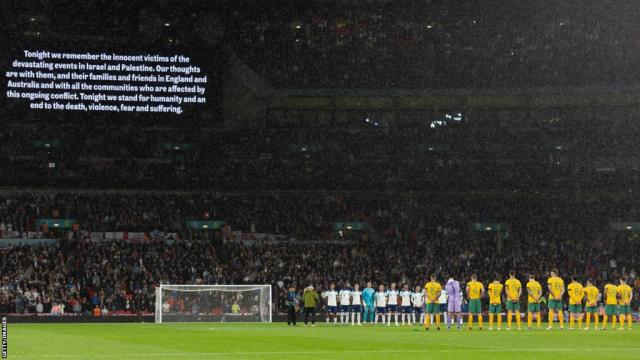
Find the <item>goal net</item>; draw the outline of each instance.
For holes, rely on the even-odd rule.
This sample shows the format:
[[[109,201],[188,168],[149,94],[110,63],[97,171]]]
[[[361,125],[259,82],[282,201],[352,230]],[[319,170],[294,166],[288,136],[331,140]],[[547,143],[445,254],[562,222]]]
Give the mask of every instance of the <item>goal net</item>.
[[[170,322],[272,322],[272,316],[271,285],[190,285],[162,284],[156,288],[155,311],[155,323]]]

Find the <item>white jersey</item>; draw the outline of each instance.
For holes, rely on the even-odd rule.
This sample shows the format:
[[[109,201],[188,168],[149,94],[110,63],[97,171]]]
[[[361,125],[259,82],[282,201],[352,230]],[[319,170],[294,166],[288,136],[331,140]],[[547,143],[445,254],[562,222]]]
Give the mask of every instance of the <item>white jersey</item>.
[[[386,307],[387,303],[386,302],[387,294],[388,293],[379,291],[375,293],[375,299],[376,307]]]
[[[352,305],[361,305],[361,291],[357,290],[355,290],[351,292],[352,298]]]
[[[339,294],[340,298],[340,304],[343,305],[350,305],[350,303],[351,291],[346,289],[342,289]]]
[[[401,305],[404,306],[411,306],[411,302],[412,292],[407,290],[404,290],[400,292],[400,296],[402,300]]]
[[[446,291],[447,290],[442,289],[438,301],[439,304],[445,304],[447,303],[448,295]]]
[[[424,304],[425,298],[424,300],[424,295],[422,292],[418,292],[416,293],[412,293],[411,297],[411,301],[414,307],[419,308],[423,306]]]
[[[396,290],[389,290],[388,295],[388,305],[398,305],[398,298],[399,292]]]
[[[327,299],[327,306],[337,306],[337,299],[338,293],[334,290],[330,290],[325,292],[323,297]]]

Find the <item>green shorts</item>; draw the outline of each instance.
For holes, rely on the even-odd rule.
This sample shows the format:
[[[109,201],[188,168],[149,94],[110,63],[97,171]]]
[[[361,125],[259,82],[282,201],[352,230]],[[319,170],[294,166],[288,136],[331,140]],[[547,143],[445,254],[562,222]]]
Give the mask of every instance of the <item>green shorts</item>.
[[[515,301],[507,300],[506,305],[506,309],[509,311],[520,311],[520,303],[517,301]]]
[[[437,314],[441,313],[441,307],[439,303],[427,303],[426,309],[427,313],[432,314]]]
[[[489,309],[489,314],[500,314],[502,311],[502,304],[490,304]]]
[[[605,314],[609,316],[617,315],[618,311],[618,306],[616,305],[609,304],[605,305]]]
[[[540,303],[528,303],[527,310],[528,308],[528,312],[535,313],[539,313],[540,311]]]
[[[551,310],[561,310],[563,309],[563,305],[561,300],[557,300],[549,299],[548,304],[548,309]]]
[[[582,305],[580,304],[570,304],[568,308],[568,311],[571,313],[581,313],[582,311]]]
[[[631,314],[631,309],[630,305],[620,305],[619,308],[619,314]]]
[[[585,311],[588,313],[598,313],[598,307],[596,306],[586,306]]]
[[[480,299],[470,299],[468,304],[469,306],[469,313],[474,314],[479,314],[482,312],[482,308]]]

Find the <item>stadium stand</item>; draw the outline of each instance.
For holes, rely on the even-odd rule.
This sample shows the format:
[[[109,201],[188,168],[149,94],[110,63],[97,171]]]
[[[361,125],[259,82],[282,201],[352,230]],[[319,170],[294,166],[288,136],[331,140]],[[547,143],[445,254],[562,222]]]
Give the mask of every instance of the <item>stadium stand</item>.
[[[0,313],[49,313],[63,303],[66,312],[92,314],[96,305],[110,312],[154,311],[154,286],[160,283],[226,284],[273,283],[281,311],[285,287],[293,283],[326,289],[330,282],[393,281],[422,284],[429,273],[454,273],[463,279],[475,271],[483,282],[514,267],[522,277],[531,270],[542,276],[554,265],[565,275],[593,276],[599,286],[609,278],[627,274],[634,285],[634,310],[640,302],[637,268],[640,246],[636,229],[615,229],[612,222],[638,222],[639,159],[637,149],[639,109],[636,22],[638,6],[601,8],[598,1],[567,2],[551,12],[531,11],[534,2],[517,0],[509,3],[523,17],[474,1],[429,0],[412,2],[374,1],[364,12],[345,1],[321,1],[298,8],[255,9],[239,0],[211,3],[193,2],[178,9],[160,1],[152,10],[135,1],[109,5],[116,17],[104,12],[104,0],[85,5],[86,17],[55,12],[45,0],[28,11],[3,11],[8,30],[0,39],[15,48],[0,47],[0,59],[24,44],[51,41],[64,48],[85,40],[99,45],[124,46],[143,40],[166,49],[203,43],[213,67],[210,113],[187,114],[178,121],[164,116],[34,112],[7,103],[2,107],[0,127],[0,239],[11,244],[0,249]],[[192,220],[222,220],[227,227],[206,231],[188,226]],[[41,219],[75,220],[74,226],[58,230]],[[258,115],[238,111],[237,98],[256,105]],[[54,239],[53,243],[18,245],[35,238]],[[348,229],[343,222],[367,224],[364,230]],[[118,233],[118,239],[92,238],[95,234]],[[235,60],[251,69],[237,76]],[[595,10],[609,22],[588,20]],[[506,232],[481,224],[509,224]],[[126,239],[125,233],[145,233],[141,239]],[[271,91],[265,98],[246,94]]]
[[[149,239],[141,241],[92,241],[79,228],[54,245],[16,246],[2,249],[3,255],[3,312],[36,312],[36,305],[41,301],[45,313],[53,302],[66,304],[66,309],[89,312],[96,303],[113,311],[133,309],[132,299],[136,289],[142,290],[141,310],[151,310],[153,306],[153,289],[160,281],[202,284],[271,283],[281,290],[287,285],[312,283],[325,288],[329,282],[377,280],[419,283],[431,272],[460,274],[462,278],[475,271],[484,280],[515,267],[523,276],[530,271],[543,275],[551,263],[570,274],[593,277],[600,284],[608,278],[628,274],[635,283],[638,248],[636,234],[629,232],[606,231],[607,225],[600,220],[614,209],[628,209],[627,214],[637,211],[633,203],[624,201],[606,204],[589,199],[579,202],[562,202],[550,200],[524,199],[509,207],[512,201],[470,200],[467,206],[445,205],[427,198],[416,199],[412,206],[395,197],[375,196],[367,203],[340,197],[305,195],[300,198],[287,194],[288,203],[283,204],[270,195],[247,198],[224,197],[198,200],[191,195],[128,194],[124,193],[100,194],[59,193],[55,194],[3,196],[0,229],[31,230],[36,217],[56,212],[60,216],[77,218],[88,228],[117,230],[132,229],[151,231],[166,224],[168,230],[177,230],[184,239]],[[197,234],[189,234],[183,227],[186,218],[203,210],[213,214],[226,215],[233,225],[247,231],[253,226],[259,231],[282,231],[287,234],[299,234],[299,239],[268,240],[247,242],[219,232],[213,241],[199,240]],[[331,230],[325,219],[341,215],[369,222],[374,230],[342,236]],[[494,233],[470,232],[467,225],[485,217],[509,222],[515,230],[503,239]],[[254,217],[263,221],[253,225],[242,221]],[[315,214],[294,204],[306,204],[316,210]],[[185,217],[174,219],[175,229],[167,221],[177,214]],[[277,213],[281,208],[290,208],[291,213]],[[217,211],[230,204],[243,204]],[[252,216],[244,211],[250,208],[255,212]],[[290,219],[295,212],[301,219]],[[101,204],[96,207],[81,204]]]

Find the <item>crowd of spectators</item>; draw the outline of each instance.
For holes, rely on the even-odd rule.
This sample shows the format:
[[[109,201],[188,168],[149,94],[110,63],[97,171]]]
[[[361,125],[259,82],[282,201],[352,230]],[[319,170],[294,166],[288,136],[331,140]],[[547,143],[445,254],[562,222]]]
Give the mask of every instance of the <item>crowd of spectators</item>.
[[[486,283],[496,274],[504,278],[509,269],[516,269],[521,277],[532,271],[543,279],[551,267],[558,267],[565,278],[575,274],[584,279],[593,278],[599,286],[622,275],[628,276],[635,288],[634,307],[637,307],[640,288],[636,268],[639,250],[637,235],[628,233],[614,234],[603,233],[600,237],[576,237],[569,234],[562,236],[548,230],[535,233],[519,232],[506,238],[460,231],[433,230],[427,238],[386,238],[337,243],[333,242],[262,243],[249,246],[235,241],[216,246],[208,241],[136,244],[121,242],[87,243],[61,240],[58,246],[17,246],[2,250],[3,259],[0,298],[0,313],[49,313],[55,304],[64,304],[64,312],[79,313],[89,312],[97,306],[107,312],[136,311],[154,311],[154,288],[159,282],[187,284],[273,284],[278,296],[291,284],[310,285],[326,290],[331,282],[341,285],[369,280],[380,283],[394,282],[422,285],[430,273],[437,273],[442,281],[448,274],[464,281],[474,272]],[[190,304],[186,304],[185,311],[191,312]]]
[[[567,86],[637,84],[640,79],[636,64],[639,54],[635,21],[639,14],[636,7],[623,2],[569,1],[540,5],[526,0],[514,0],[506,4],[481,4],[472,0],[414,0],[400,3],[386,0],[356,1],[321,1],[310,4],[293,2],[256,5],[251,1],[226,0],[213,3],[189,1],[176,6],[175,1],[162,1],[152,7],[136,2],[117,5],[102,1],[91,2],[76,8],[71,16],[45,1],[32,3],[37,5],[6,5],[5,14],[22,14],[4,18],[13,37],[24,34],[31,38],[76,38],[79,33],[106,41],[144,43],[199,47],[221,44],[232,49],[252,68],[278,86],[300,88],[495,88],[522,86]]]
[[[161,193],[128,191],[122,192],[63,192],[47,191],[32,193],[9,191],[0,195],[0,230],[23,232],[43,231],[35,225],[38,218],[75,219],[81,225],[79,230],[90,231],[138,231],[149,232],[156,230],[167,232],[179,232],[182,237],[188,236],[187,219],[201,219],[222,220],[228,223],[233,230],[250,231],[286,235],[299,238],[327,238],[331,221],[369,221],[374,226],[380,222],[358,204],[345,200],[341,195],[329,195],[325,196],[281,193],[265,194],[221,193]]]
[[[75,219],[79,227],[75,231],[98,232],[112,231],[143,232],[161,231],[177,233],[183,239],[192,237],[185,223],[191,219],[222,220],[233,230],[283,235],[302,240],[330,240],[335,238],[333,222],[366,222],[374,231],[401,235],[408,238],[414,230],[420,235],[429,228],[442,227],[463,228],[474,222],[489,222],[508,223],[518,228],[527,228],[534,232],[544,223],[555,224],[559,218],[564,219],[563,226],[576,235],[606,227],[610,221],[637,221],[640,211],[637,202],[638,193],[614,190],[607,192],[506,191],[491,193],[450,190],[445,192],[293,192],[260,192],[244,193],[197,192],[79,191],[58,191],[50,189],[39,191],[16,191],[8,190],[0,192],[0,230],[21,233],[44,231],[36,225],[36,219]]]
[[[81,229],[142,231],[157,227],[181,231],[185,218],[216,214],[243,231],[278,232],[289,236],[297,234],[299,239],[280,242],[268,240],[247,243],[229,238],[210,240],[188,239],[184,233],[177,241],[140,243],[121,241],[92,242],[88,239],[64,236],[58,245],[15,246],[2,249],[2,312],[48,312],[57,304],[57,311],[84,312],[99,308],[109,312],[139,309],[150,312],[154,305],[154,286],[160,283],[209,284],[273,284],[277,290],[294,283],[324,288],[331,282],[397,281],[414,285],[422,283],[430,273],[436,272],[442,277],[448,273],[465,280],[473,271],[486,281],[496,273],[503,275],[513,267],[522,275],[532,271],[543,277],[551,267],[560,268],[565,277],[575,274],[592,277],[601,285],[605,280],[625,274],[636,280],[639,249],[637,234],[628,231],[614,232],[608,222],[636,220],[639,210],[633,194],[595,194],[565,198],[552,195],[507,196],[502,199],[481,194],[449,194],[439,197],[422,194],[282,194],[280,203],[274,194],[199,196],[192,194],[67,192],[34,194],[5,192],[0,203],[0,226],[30,226],[38,216],[78,217]],[[338,216],[372,225],[355,237],[332,228],[330,222]],[[510,224],[506,232],[471,231],[472,222],[496,222]],[[111,215],[113,222],[98,222]]]
[[[238,53],[256,70],[280,86],[310,88],[462,88],[511,87],[520,85],[553,86],[637,83],[639,75],[631,59],[638,59],[637,38],[632,22],[638,11],[620,3],[607,5],[601,1],[566,2],[539,6],[529,1],[512,1],[507,4],[490,4],[465,1],[428,0],[398,3],[391,1],[321,2],[296,6],[274,6],[267,11],[262,8],[248,9],[230,6],[220,10],[224,15],[227,36]]]
[[[74,124],[86,120],[79,114],[50,115],[7,115],[0,137],[0,160],[4,165],[0,186],[47,186],[93,188],[149,188],[169,190],[197,189],[244,190],[367,190],[400,188],[413,190],[436,189],[506,189],[568,187],[590,188],[617,183],[622,187],[637,184],[638,178],[634,170],[640,162],[635,151],[637,108],[614,107],[592,110],[566,108],[546,113],[517,109],[503,113],[478,110],[469,114],[465,123],[437,128],[430,127],[429,122],[446,116],[427,111],[411,113],[407,117],[427,119],[421,124],[406,128],[396,126],[404,115],[388,124],[368,125],[379,119],[353,114],[350,127],[329,126],[320,128],[276,128],[223,130],[213,126],[202,126],[185,121],[185,125],[119,118],[108,115],[98,115],[86,126],[79,127]],[[543,123],[557,119],[558,123]]]

